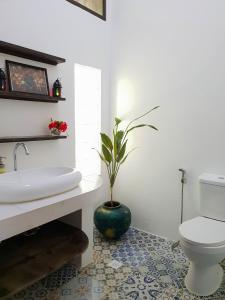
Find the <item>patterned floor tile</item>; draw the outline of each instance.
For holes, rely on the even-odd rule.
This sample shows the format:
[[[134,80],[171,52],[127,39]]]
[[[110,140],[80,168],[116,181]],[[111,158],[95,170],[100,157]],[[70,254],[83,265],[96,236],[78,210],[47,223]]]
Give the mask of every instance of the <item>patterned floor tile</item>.
[[[153,277],[149,274],[147,272],[144,276],[141,272],[138,271],[134,271],[132,275],[128,276],[128,277],[121,285],[118,290],[121,296],[123,295],[127,299],[143,300],[150,299],[157,299],[161,295],[163,290],[164,290],[166,285],[158,281]]]
[[[27,289],[19,293],[9,300],[154,300],[225,300],[225,279],[220,288],[214,295],[207,297],[197,297],[188,292],[184,284],[184,280],[188,267],[188,261],[179,245],[173,252],[171,249],[173,242],[157,236],[132,228],[130,228],[126,234],[118,241],[106,241],[94,228],[94,250],[93,263],[85,268],[77,271],[74,263],[70,263]],[[116,269],[108,265],[114,260],[121,262],[122,266]],[[225,260],[222,265],[225,270]]]

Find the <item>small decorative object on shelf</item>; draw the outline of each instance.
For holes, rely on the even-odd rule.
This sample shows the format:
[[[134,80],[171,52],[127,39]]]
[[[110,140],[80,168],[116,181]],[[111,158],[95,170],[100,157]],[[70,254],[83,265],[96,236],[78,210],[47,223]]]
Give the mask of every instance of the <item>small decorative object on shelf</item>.
[[[61,97],[62,86],[60,80],[58,79],[54,82],[53,87],[53,97]]]
[[[49,96],[49,87],[48,83],[47,70],[43,68],[11,61],[6,60],[6,67],[9,83],[9,90],[12,92],[16,92],[29,93],[33,94]]]
[[[66,132],[66,131],[68,127],[67,123],[62,121],[59,121],[51,119],[51,121],[48,126],[50,131],[52,135],[56,135],[59,136],[62,132]]]
[[[4,71],[2,71],[4,70],[0,68],[0,91],[5,91],[6,89],[6,76]]]

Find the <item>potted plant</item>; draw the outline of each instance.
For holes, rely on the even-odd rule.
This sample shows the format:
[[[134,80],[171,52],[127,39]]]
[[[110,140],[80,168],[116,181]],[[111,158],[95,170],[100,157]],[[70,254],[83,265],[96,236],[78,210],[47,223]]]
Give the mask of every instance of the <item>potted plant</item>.
[[[112,134],[112,140],[106,133],[101,133],[101,152],[97,151],[101,159],[105,164],[107,169],[110,185],[110,201],[106,202],[95,210],[94,217],[94,223],[97,228],[106,238],[111,239],[117,239],[128,230],[131,222],[131,213],[129,208],[119,202],[115,201],[113,197],[113,188],[115,184],[116,179],[121,166],[126,161],[128,156],[134,149],[127,151],[127,145],[129,134],[134,130],[138,128],[146,127],[150,128],[154,130],[158,130],[156,127],[150,124],[138,124],[135,122],[146,116],[159,107],[160,106],[156,106],[142,115],[130,121],[124,130],[120,129],[122,120],[118,118],[115,118],[115,122]]]
[[[59,121],[51,119],[51,121],[48,126],[49,129],[52,135],[54,135],[59,136],[62,132],[66,132],[66,131],[68,127],[67,123],[63,121]]]

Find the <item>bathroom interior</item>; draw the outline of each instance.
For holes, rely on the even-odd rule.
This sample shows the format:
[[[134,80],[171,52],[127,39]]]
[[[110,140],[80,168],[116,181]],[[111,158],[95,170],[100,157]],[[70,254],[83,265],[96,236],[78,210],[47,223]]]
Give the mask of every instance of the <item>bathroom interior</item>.
[[[224,122],[225,98],[225,33],[225,0],[157,0],[19,0],[1,0],[0,45],[0,294],[0,300],[139,300],[158,299],[162,300],[225,299],[225,161]]]

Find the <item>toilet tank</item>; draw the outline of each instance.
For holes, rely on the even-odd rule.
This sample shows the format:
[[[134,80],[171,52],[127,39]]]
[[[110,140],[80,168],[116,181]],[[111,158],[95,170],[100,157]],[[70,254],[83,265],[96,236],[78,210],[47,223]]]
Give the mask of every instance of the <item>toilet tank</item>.
[[[199,176],[200,195],[200,214],[203,216],[211,218],[218,220],[225,221],[225,175],[220,175],[205,173],[203,173],[203,174]]]

